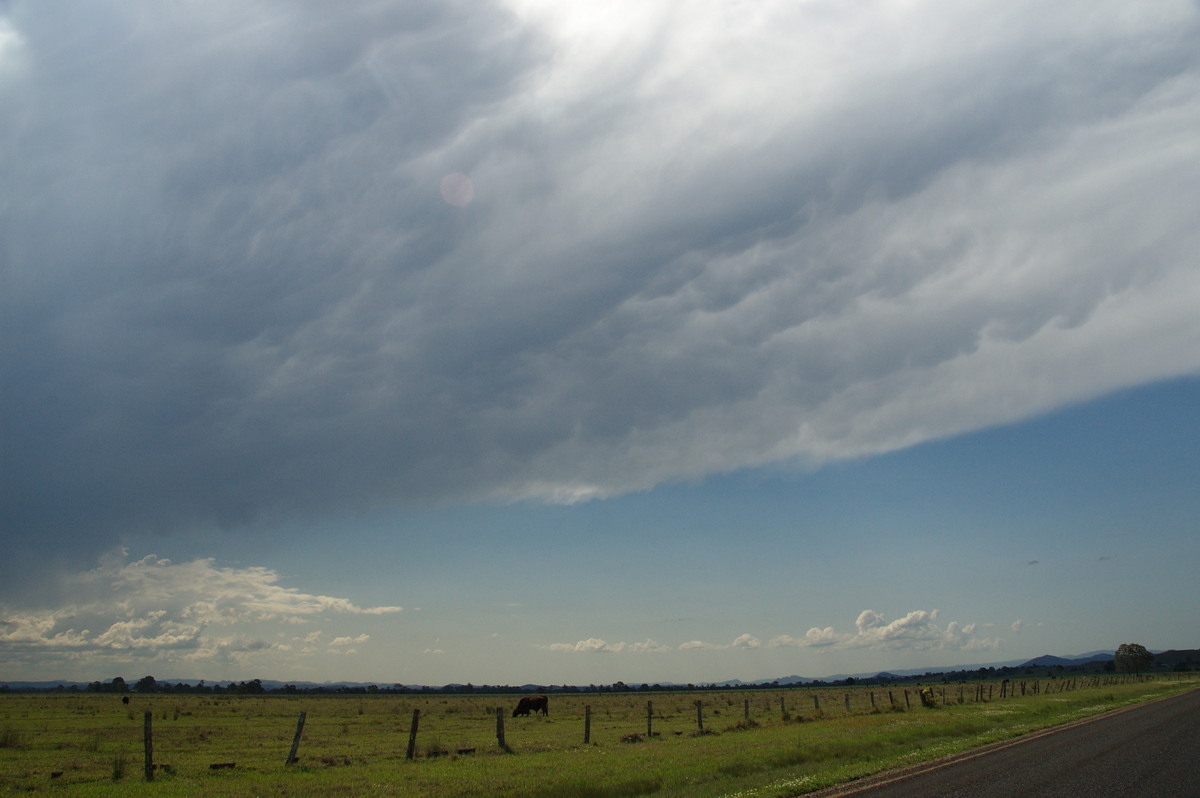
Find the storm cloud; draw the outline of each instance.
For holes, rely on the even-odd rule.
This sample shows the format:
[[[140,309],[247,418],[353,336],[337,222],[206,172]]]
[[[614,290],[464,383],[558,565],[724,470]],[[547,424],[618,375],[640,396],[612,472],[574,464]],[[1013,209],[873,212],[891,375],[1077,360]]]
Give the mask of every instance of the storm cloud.
[[[1200,12],[1194,2],[943,3],[617,3],[600,15],[546,2],[348,2],[334,14],[318,2],[14,2],[0,4],[0,255],[3,279],[2,505],[5,542],[26,555],[47,541],[72,542],[95,554],[131,531],[226,527],[388,503],[592,499],[779,461],[818,466],[1028,417],[1125,387],[1200,371],[1197,207],[1200,201]]]

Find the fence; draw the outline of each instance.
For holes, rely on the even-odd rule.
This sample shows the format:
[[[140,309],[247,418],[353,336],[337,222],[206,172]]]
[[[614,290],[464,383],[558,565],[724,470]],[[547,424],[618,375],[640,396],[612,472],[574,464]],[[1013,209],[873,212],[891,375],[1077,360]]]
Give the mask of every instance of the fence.
[[[22,716],[36,716],[40,726],[9,747],[69,754],[43,757],[50,779],[72,768],[91,771],[111,765],[114,780],[125,778],[125,762],[141,747],[145,780],[153,780],[157,771],[250,769],[265,771],[301,765],[339,766],[377,758],[430,759],[504,752],[517,753],[641,741],[655,737],[695,735],[869,713],[919,711],[921,707],[1017,700],[1024,697],[1118,684],[1150,677],[1108,675],[1095,677],[1055,679],[1034,678],[954,684],[805,688],[655,693],[550,693],[548,716],[510,717],[519,696],[493,695],[438,695],[210,697],[206,696],[136,695],[127,707],[116,696],[72,695],[9,695],[0,700],[0,728],[34,728],[36,723],[22,723]]]

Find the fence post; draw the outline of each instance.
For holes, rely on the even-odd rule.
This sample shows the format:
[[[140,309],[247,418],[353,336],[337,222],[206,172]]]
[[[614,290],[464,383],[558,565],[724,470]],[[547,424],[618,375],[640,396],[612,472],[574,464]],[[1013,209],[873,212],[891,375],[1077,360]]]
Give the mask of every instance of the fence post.
[[[849,714],[851,710],[850,707],[850,696],[847,692],[844,696],[845,711]]]
[[[144,759],[145,781],[153,781],[153,751],[152,728],[152,711],[144,711]]]
[[[590,744],[591,717],[591,705],[585,705],[584,728],[584,744]]]
[[[411,722],[409,738],[406,753],[406,760],[412,760],[415,756],[416,742],[418,730],[420,711],[419,709],[414,709]]]
[[[815,692],[813,695],[814,707],[815,711],[819,713],[820,709],[819,697]]]
[[[750,701],[748,698],[744,700],[744,719],[749,721],[750,717]]]
[[[786,707],[785,698],[781,696],[780,699],[780,707],[781,717],[786,720],[787,718],[787,712]]]
[[[870,703],[873,709],[876,705],[874,692],[872,691],[871,690],[869,694],[870,698]]]
[[[652,728],[653,706],[653,701],[648,699],[646,709],[646,726],[647,730],[646,734],[648,738],[653,736]]]
[[[306,712],[302,710],[299,714],[296,729],[290,751],[285,765],[290,765],[297,761],[297,754],[306,717]]]
[[[496,731],[497,741],[500,748],[505,751],[510,751],[505,741],[504,722],[504,712],[502,707],[497,707],[496,712]]]
[[[703,720],[702,701],[698,699],[695,703],[698,729],[701,733],[704,731]]]
[[[911,709],[911,706],[909,692],[907,688],[904,688],[904,695],[905,699],[906,709]]]

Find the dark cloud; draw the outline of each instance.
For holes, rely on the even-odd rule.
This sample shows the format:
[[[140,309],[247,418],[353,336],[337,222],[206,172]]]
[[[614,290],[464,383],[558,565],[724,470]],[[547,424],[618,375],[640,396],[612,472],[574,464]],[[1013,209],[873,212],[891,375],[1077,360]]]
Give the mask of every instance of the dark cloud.
[[[317,3],[13,3],[0,7],[1,219],[3,239],[3,512],[4,538],[106,549],[120,533],[226,525],[389,502],[602,496],[790,457],[812,462],[871,453],[1030,415],[1115,388],[1200,369],[1194,269],[1200,23],[1194,5],[1169,3],[1138,13],[1110,3],[1051,13],[983,3],[951,13],[919,3],[886,25],[864,12],[774,5],[728,20],[713,9],[682,21],[655,5],[628,31],[592,26],[582,38],[550,7],[468,3],[349,3],[333,15]],[[453,173],[472,180],[469,202],[444,202],[441,182]]]

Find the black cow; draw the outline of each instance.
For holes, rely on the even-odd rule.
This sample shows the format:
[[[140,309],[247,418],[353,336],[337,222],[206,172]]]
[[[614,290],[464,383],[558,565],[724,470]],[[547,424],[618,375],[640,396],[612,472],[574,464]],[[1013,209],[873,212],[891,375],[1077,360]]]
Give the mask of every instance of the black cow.
[[[513,711],[512,715],[514,718],[518,716],[528,716],[531,712],[535,714],[540,711],[543,715],[548,715],[548,700],[546,696],[531,696],[521,698],[517,706]]]

